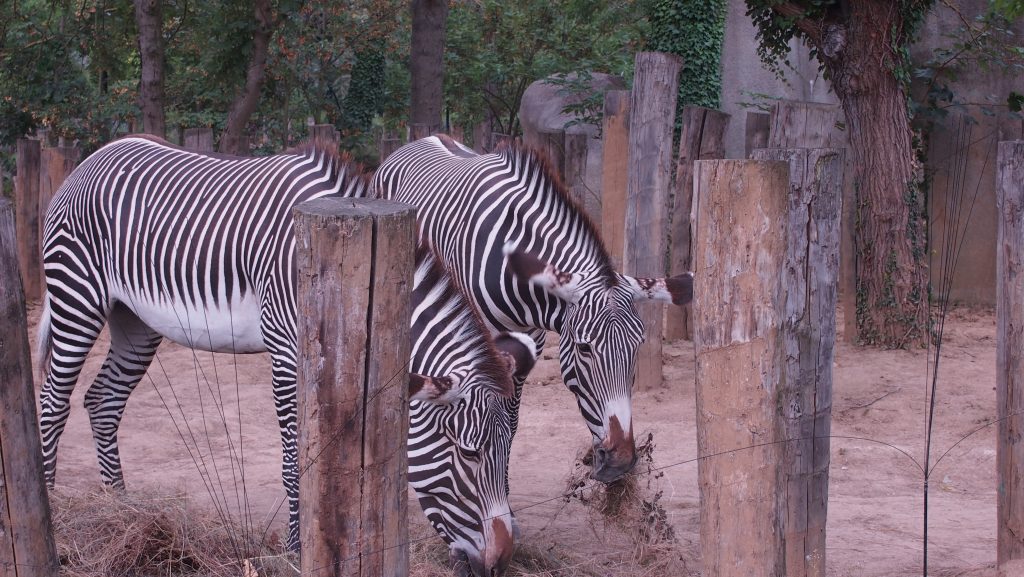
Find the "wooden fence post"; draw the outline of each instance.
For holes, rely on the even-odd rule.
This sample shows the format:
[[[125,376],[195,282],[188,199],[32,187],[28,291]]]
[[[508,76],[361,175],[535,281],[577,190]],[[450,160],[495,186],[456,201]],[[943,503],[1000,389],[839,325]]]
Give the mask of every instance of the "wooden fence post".
[[[772,108],[767,148],[824,148],[832,145],[832,132],[840,109],[838,105],[819,103],[781,100],[775,103]]]
[[[694,293],[694,338],[696,353],[696,381],[698,477],[701,498],[700,525],[703,574],[712,577],[781,577],[784,571],[782,541],[775,503],[781,449],[777,444],[776,399],[783,374],[785,353],[781,338],[784,260],[786,247],[785,226],[789,180],[787,163],[732,160],[696,161],[694,264],[701,274]]]
[[[628,172],[629,112],[630,92],[623,89],[605,92],[602,132],[603,144],[602,175],[602,236],[615,269],[622,270]]]
[[[749,158],[754,150],[767,147],[771,123],[771,114],[764,112],[747,111],[746,115],[745,124],[745,157]]]
[[[627,204],[623,260],[625,274],[644,277],[660,277],[666,274],[667,208],[672,162],[671,158],[675,113],[682,59],[675,55],[657,52],[638,52],[635,58],[635,75],[630,107]],[[663,307],[653,303],[647,303],[638,310],[646,330],[646,339],[638,351],[634,386],[638,391],[662,387],[662,329]]]
[[[408,576],[407,483],[408,378],[410,305],[416,236],[414,207],[393,201],[325,198],[301,204],[294,209],[296,238],[298,366],[298,462],[300,474],[300,509],[301,573],[308,576]]]
[[[198,152],[214,152],[214,137],[212,127],[198,127],[196,128],[186,128],[183,132],[183,147],[190,150]]]
[[[784,377],[776,397],[778,438],[789,440],[780,446],[781,461],[777,507],[785,549],[786,577],[825,577],[825,549],[833,365],[840,251],[843,173],[842,149],[762,149],[754,152],[753,159],[788,161],[790,182],[786,222],[787,240],[783,277],[785,292],[782,327],[785,356]]]
[[[572,197],[595,223],[601,222],[601,199],[591,191],[586,182],[589,141],[589,135],[584,132],[565,132],[564,136],[563,167],[562,178]]]
[[[14,215],[10,202],[0,197],[0,308],[2,312],[0,334],[0,575],[15,577],[48,577],[59,574],[59,566],[52,531],[49,501],[43,478],[41,445],[36,414],[35,397],[27,331],[25,300],[19,276]]]
[[[402,140],[386,133],[382,133],[379,143],[379,163],[383,164],[387,158],[395,151],[403,145]]]
[[[693,191],[693,162],[697,160],[720,159],[725,157],[724,136],[730,116],[720,111],[703,107],[685,106],[682,113],[681,132],[671,212],[669,275],[675,275],[692,271],[691,218]],[[692,339],[691,305],[680,307],[665,307],[664,336],[666,340]]]
[[[1020,575],[1024,567],[1024,437],[1024,328],[1024,140],[1000,142],[998,146],[997,201],[998,227],[997,238],[997,413],[999,417],[997,447],[998,494],[997,501],[997,563],[1001,576]]]
[[[338,144],[340,137],[336,128],[330,124],[317,124],[309,127],[309,136],[311,140],[315,140]]]
[[[45,219],[50,204],[54,195],[79,162],[81,154],[81,149],[75,146],[65,147],[41,148],[41,168],[39,176],[38,215],[38,224],[37,242],[41,251]],[[41,288],[45,290],[45,281],[41,265],[37,274]]]
[[[419,123],[409,124],[409,142],[428,137],[439,131],[440,126],[432,126],[428,124]]]
[[[17,216],[18,261],[23,281],[25,298],[29,300],[37,300],[42,296],[41,273],[41,253],[40,238],[41,214],[39,199],[41,148],[40,141],[32,139],[18,139],[17,146],[15,193]]]

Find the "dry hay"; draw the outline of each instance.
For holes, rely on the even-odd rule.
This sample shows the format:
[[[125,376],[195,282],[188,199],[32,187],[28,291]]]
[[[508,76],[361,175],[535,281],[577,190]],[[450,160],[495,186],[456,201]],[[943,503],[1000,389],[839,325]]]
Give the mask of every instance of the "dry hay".
[[[244,531],[241,526],[196,509],[182,494],[127,493],[106,489],[84,491],[60,488],[50,491],[54,534],[61,566],[61,574],[67,577],[136,577],[158,575],[162,577],[190,576],[231,577],[247,576],[274,577],[296,574],[294,559],[283,553],[281,544],[259,543],[264,533],[261,527]]]

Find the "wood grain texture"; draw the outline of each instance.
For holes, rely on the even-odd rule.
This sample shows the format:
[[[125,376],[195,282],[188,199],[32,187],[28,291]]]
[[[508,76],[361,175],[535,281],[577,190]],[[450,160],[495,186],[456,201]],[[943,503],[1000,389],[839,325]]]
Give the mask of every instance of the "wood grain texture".
[[[821,148],[833,146],[832,140],[833,128],[840,112],[839,105],[809,102],[780,100],[774,104],[771,113],[767,148]]]
[[[58,559],[52,533],[50,508],[42,472],[42,459],[28,339],[25,303],[17,263],[14,214],[9,201],[0,198],[0,310],[4,326],[0,333],[0,575],[15,577],[50,577],[58,574]]]
[[[1001,419],[998,424],[997,447],[998,496],[997,501],[997,564],[1003,569],[1011,564],[1020,564],[1024,558],[1024,358],[1021,353],[1024,349],[1024,141],[999,142],[997,176],[997,212],[998,216],[997,253],[997,412]]]
[[[298,383],[301,569],[304,574],[359,576],[408,574],[406,455],[410,298],[415,247],[415,210],[410,206],[391,201],[352,199],[320,199],[295,207],[297,291]]]
[[[197,128],[188,128],[183,130],[183,147],[190,150],[198,152],[214,152],[214,138],[213,129],[209,127],[199,127]]]
[[[681,57],[658,52],[638,52],[635,58],[635,74],[630,106],[630,116],[627,196],[623,259],[623,266],[625,274],[642,277],[662,277],[666,272],[668,221],[668,200],[673,164],[672,145],[679,76],[682,64]],[[663,385],[662,360],[662,334],[663,304],[645,303],[638,311],[645,327],[646,339],[637,351],[635,387],[638,391],[659,388]]]
[[[683,108],[678,160],[676,165],[675,182],[671,208],[669,275],[678,275],[692,270],[692,245],[691,216],[693,193],[693,162],[697,160],[720,159],[725,157],[724,135],[731,116],[720,111],[703,107],[687,106]],[[669,341],[692,339],[691,305],[665,307],[664,338]]]
[[[786,575],[790,577],[824,577],[832,391],[832,369],[834,354],[840,249],[844,158],[841,149],[762,149],[754,152],[753,159],[783,161],[789,164],[790,184],[788,196],[786,256],[782,281],[785,289],[782,329],[785,354],[784,375],[778,394],[778,437],[789,441],[780,446],[781,460],[777,506],[785,548]]]
[[[745,119],[745,156],[749,159],[754,150],[767,147],[768,143],[769,134],[771,127],[771,113],[763,112],[747,111]]]
[[[776,402],[784,373],[784,350],[782,340],[784,294],[782,284],[786,243],[784,222],[789,188],[788,163],[723,160],[696,161],[694,264],[697,279],[694,296],[694,340],[696,349],[698,476],[701,498],[700,528],[703,574],[713,577],[750,576],[780,576],[784,574],[783,542],[775,503],[781,454],[776,429]]]
[[[602,130],[603,144],[602,175],[602,212],[601,229],[603,240],[616,270],[622,270],[628,177],[629,108],[630,92],[623,90],[605,92]]]
[[[39,191],[41,164],[41,144],[38,140],[26,139],[18,139],[17,144],[16,174],[15,183],[16,220],[18,245],[18,262],[22,276],[25,298],[29,300],[37,300],[42,296],[41,251],[40,240],[41,214],[39,207]]]

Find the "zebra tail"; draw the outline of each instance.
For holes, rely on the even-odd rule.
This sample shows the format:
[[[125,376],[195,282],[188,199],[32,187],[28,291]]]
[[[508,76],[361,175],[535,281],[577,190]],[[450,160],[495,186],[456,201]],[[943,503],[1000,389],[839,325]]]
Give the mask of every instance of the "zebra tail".
[[[51,310],[48,292],[44,292],[43,299],[43,310],[39,321],[36,344],[36,357],[38,360],[41,379],[45,379],[52,349],[52,341],[51,337],[52,327]]]

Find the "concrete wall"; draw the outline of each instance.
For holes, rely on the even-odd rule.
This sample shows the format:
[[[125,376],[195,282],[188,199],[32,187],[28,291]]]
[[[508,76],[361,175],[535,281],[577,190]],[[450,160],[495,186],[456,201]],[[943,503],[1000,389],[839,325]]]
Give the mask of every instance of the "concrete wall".
[[[960,213],[961,233],[964,237],[963,248],[954,270],[951,300],[991,306],[995,301],[995,151],[997,141],[1024,137],[1021,122],[1008,116],[1005,108],[991,107],[1000,112],[994,117],[983,114],[979,105],[966,110],[974,121],[960,146],[955,135],[962,122],[960,114],[950,114],[933,128],[925,168],[932,181],[929,203],[932,275],[936,291],[942,274],[944,234],[955,216],[953,175],[962,174],[961,189],[967,203],[973,202],[973,208],[964,205]],[[726,153],[729,158],[743,158],[746,112],[753,109],[743,103],[771,101],[751,95],[755,92],[778,98],[833,103],[838,102],[827,83],[818,72],[817,63],[809,59],[807,49],[795,42],[782,80],[766,69],[757,56],[756,30],[746,16],[744,0],[729,0],[722,63],[722,109],[733,116],[726,134]],[[1019,75],[990,70],[974,65],[965,67],[957,81],[949,85],[961,101],[1001,104],[1011,89],[1024,93],[1024,79]],[[961,26],[960,16],[944,5],[938,3],[923,25],[918,43],[910,50],[915,63],[928,60],[936,48],[951,45],[949,36]],[[970,20],[988,6],[988,0],[961,0],[956,3],[964,17]],[[1024,22],[1015,24],[1017,38],[1024,38]]]

